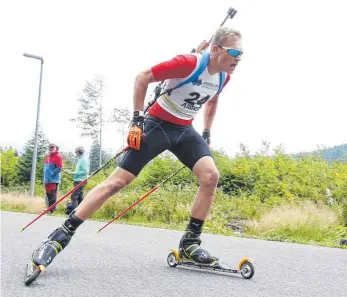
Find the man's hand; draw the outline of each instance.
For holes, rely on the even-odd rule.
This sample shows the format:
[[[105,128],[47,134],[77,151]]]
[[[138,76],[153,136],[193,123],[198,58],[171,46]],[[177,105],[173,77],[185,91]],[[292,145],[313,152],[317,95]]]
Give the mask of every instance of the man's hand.
[[[203,131],[203,132],[202,136],[207,143],[209,146],[210,144],[210,130],[206,129]]]
[[[127,141],[131,148],[135,149],[136,150],[140,150],[141,137],[144,130],[144,116],[134,116],[132,122],[131,127],[128,134]]]

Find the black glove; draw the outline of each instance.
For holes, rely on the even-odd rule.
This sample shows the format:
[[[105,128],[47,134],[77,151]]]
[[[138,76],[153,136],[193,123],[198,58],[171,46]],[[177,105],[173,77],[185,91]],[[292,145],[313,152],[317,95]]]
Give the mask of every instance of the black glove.
[[[210,130],[204,130],[202,136],[209,146],[210,142]]]
[[[144,132],[144,125],[145,117],[143,116],[134,116],[131,123],[131,127],[136,126],[143,130]]]

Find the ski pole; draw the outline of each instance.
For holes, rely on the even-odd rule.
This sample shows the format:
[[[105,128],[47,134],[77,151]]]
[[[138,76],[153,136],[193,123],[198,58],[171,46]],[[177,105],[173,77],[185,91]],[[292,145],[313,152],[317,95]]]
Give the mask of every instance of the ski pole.
[[[52,205],[49,207],[37,217],[20,230],[23,231],[41,217],[53,208],[67,197],[73,192],[79,188],[83,185],[87,183],[87,181],[98,173],[104,168],[112,161],[118,157],[124,152],[128,150],[131,147],[129,146],[128,146],[118,153],[108,161],[105,164],[99,168],[87,178],[80,183],[63,196],[57,201]]]
[[[157,185],[140,198],[135,202],[120,213],[105,225],[96,232],[98,233],[101,231],[113,222],[118,219],[127,212],[142,201],[152,193],[159,189],[162,186],[174,176],[180,172],[180,171],[186,167],[187,166],[184,166],[180,168],[173,173],[163,181]]]

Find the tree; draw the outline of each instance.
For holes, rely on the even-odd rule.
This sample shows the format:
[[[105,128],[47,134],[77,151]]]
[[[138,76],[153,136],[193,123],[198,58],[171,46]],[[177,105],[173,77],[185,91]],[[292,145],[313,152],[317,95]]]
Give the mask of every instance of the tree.
[[[104,164],[110,159],[110,154],[109,154],[102,150],[102,162],[100,166],[99,163],[99,157],[100,147],[99,143],[97,139],[95,139],[92,145],[91,150],[89,156],[90,169],[90,173],[92,173],[95,171]]]
[[[124,144],[125,138],[125,126],[129,124],[131,120],[129,108],[120,108],[122,109],[115,108],[113,112],[113,114],[110,120],[110,122],[115,122],[121,125],[121,127],[116,129],[116,132],[122,134],[123,147],[125,146],[125,142]]]
[[[258,156],[269,156],[270,150],[270,142],[266,141],[267,140],[262,140],[261,144],[261,148],[260,149],[256,154]]]
[[[69,169],[74,172],[76,165],[76,157],[74,153],[72,152],[62,152],[61,150],[60,154],[63,160],[64,168]],[[60,192],[65,193],[66,193],[71,190],[71,186],[73,185],[73,175],[63,172],[61,176],[61,182],[59,186],[59,188]]]
[[[34,145],[35,133],[33,133],[32,139],[28,140],[24,147],[23,154],[19,158],[16,167],[17,174],[16,175],[16,183],[22,183],[29,182],[31,178],[32,160]],[[40,128],[39,129],[38,133],[37,154],[37,161],[36,176],[36,180],[42,180],[43,176],[43,167],[44,159],[47,148],[49,144],[48,140]]]
[[[78,110],[76,118],[71,120],[77,122],[77,127],[82,130],[81,137],[89,137],[94,140],[98,140],[99,149],[98,166],[101,166],[102,158],[101,146],[102,142],[102,128],[104,120],[103,119],[102,102],[104,81],[103,83],[103,77],[99,75],[95,75],[92,81],[87,81],[85,86],[82,91],[82,93],[79,97],[78,100],[80,104]]]
[[[76,157],[74,153],[70,152],[60,152],[61,157],[62,156],[64,163],[64,168],[68,168],[69,169],[74,170],[76,162]]]
[[[247,146],[242,143],[240,145],[240,152],[241,150],[240,154],[238,153],[237,152],[236,156],[240,156],[239,155],[244,157],[247,158],[251,158],[251,154]]]
[[[8,149],[4,148],[0,148],[1,154],[1,185],[5,186],[9,186],[14,179],[16,175],[16,167],[18,160],[18,156],[16,156],[16,151],[12,149],[12,146]]]

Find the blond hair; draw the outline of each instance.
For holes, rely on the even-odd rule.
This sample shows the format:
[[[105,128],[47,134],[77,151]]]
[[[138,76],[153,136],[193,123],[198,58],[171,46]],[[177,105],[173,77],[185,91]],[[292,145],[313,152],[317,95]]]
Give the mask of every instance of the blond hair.
[[[210,47],[212,48],[214,45],[221,46],[223,45],[224,41],[227,37],[231,35],[240,38],[242,38],[241,33],[237,30],[231,28],[225,27],[220,27],[216,32],[211,42]]]

